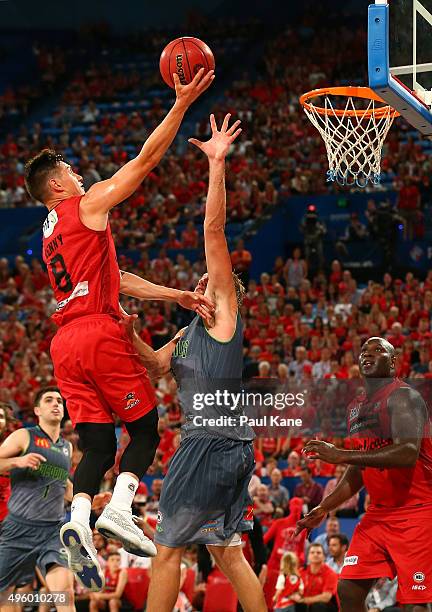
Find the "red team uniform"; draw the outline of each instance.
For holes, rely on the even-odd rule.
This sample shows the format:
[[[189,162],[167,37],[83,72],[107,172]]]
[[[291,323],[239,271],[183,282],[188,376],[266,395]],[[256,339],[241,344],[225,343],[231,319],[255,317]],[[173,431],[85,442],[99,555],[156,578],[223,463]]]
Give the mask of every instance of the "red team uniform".
[[[49,213],[43,227],[43,257],[57,302],[57,309],[52,318],[59,327],[51,345],[51,355],[59,388],[66,401],[69,415],[74,425],[81,422],[100,423],[113,423],[113,412],[124,422],[134,421],[146,414],[156,405],[155,395],[146,370],[140,360],[120,321],[119,296],[120,277],[115,248],[109,224],[105,230],[97,231],[86,227],[80,219],[80,195],[62,201]]]
[[[360,579],[398,576],[398,601],[403,604],[410,603],[426,603],[432,600],[432,570],[430,549],[432,538],[432,444],[430,438],[430,422],[427,421],[418,459],[414,467],[381,469],[367,467],[362,470],[364,484],[370,496],[370,505],[365,516],[355,530],[344,564],[341,575],[342,579]],[[396,378],[392,383],[378,390],[372,397],[360,396],[350,404],[348,411],[348,430],[357,447],[368,450],[382,447],[392,443],[390,415],[388,409],[388,399],[392,392],[399,388],[409,386]]]

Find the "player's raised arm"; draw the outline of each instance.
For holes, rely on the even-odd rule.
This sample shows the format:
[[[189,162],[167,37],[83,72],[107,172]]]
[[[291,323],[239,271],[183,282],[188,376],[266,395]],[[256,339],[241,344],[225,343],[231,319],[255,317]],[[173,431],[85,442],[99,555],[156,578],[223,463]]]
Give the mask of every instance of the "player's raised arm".
[[[106,214],[111,208],[120,203],[130,196],[154,167],[158,164],[175,137],[185,113],[188,108],[210,85],[214,78],[213,71],[209,71],[204,77],[204,69],[201,69],[189,85],[181,85],[177,75],[173,75],[176,93],[176,99],[175,103],[165,118],[149,137],[137,157],[128,162],[109,179],[94,184],[83,197],[81,203],[81,214],[85,222],[92,225],[96,221],[94,217]]]
[[[195,139],[188,140],[199,148],[207,155],[209,162],[209,185],[205,212],[204,231],[205,251],[208,274],[208,286],[210,295],[215,297],[217,310],[227,304],[233,307],[233,312],[237,310],[236,292],[232,272],[232,266],[225,235],[226,209],[225,166],[225,158],[232,144],[241,132],[239,127],[240,121],[237,121],[229,128],[230,115],[227,114],[219,131],[213,114],[210,118],[212,137],[208,142],[201,142]]]

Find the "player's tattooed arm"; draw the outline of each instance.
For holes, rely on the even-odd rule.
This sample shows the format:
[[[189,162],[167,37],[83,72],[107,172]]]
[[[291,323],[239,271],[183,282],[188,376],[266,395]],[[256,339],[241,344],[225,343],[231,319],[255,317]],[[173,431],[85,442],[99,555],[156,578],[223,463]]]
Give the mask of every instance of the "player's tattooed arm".
[[[400,388],[393,392],[388,401],[388,409],[391,421],[391,433],[392,443],[385,445],[380,448],[369,450],[347,450],[339,449],[326,442],[315,440],[310,441],[305,447],[303,452],[313,459],[319,458],[330,463],[344,463],[361,467],[383,468],[390,468],[413,467],[417,460],[420,450],[427,414],[427,410],[423,399],[419,393],[411,388]]]
[[[313,509],[302,519],[297,523],[296,534],[297,536],[303,529],[307,529],[308,533],[313,529],[319,526],[326,517],[328,513],[336,509],[343,503],[348,500],[362,489],[364,485],[360,467],[350,465],[345,472],[340,481],[331,494],[324,498],[318,506]]]

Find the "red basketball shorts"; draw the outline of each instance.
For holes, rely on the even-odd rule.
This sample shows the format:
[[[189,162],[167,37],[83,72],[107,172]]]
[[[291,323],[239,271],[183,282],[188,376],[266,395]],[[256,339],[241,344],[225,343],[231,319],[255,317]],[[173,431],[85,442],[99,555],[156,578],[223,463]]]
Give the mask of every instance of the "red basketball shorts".
[[[391,578],[398,577],[398,601],[403,604],[426,603],[432,601],[432,558],[431,553],[432,531],[432,507],[428,506],[388,511],[375,509],[368,511],[354,532],[341,574],[341,579],[361,579],[387,577]]]
[[[107,315],[89,315],[75,320],[58,330],[51,344],[51,355],[59,388],[67,404],[67,409],[74,426],[78,423],[114,423],[113,413],[125,422],[136,421],[156,406],[155,394],[147,373],[124,329],[117,320]]]

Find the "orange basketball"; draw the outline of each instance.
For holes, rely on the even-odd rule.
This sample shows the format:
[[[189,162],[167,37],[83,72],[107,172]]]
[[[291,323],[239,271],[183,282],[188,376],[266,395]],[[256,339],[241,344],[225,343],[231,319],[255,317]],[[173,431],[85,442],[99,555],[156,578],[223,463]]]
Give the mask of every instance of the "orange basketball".
[[[166,84],[174,89],[173,73],[177,73],[181,83],[185,85],[191,82],[198,71],[204,66],[205,73],[215,68],[215,62],[213,54],[210,48],[202,40],[192,37],[182,37],[174,40],[165,47],[161,55],[160,62],[160,72]]]

